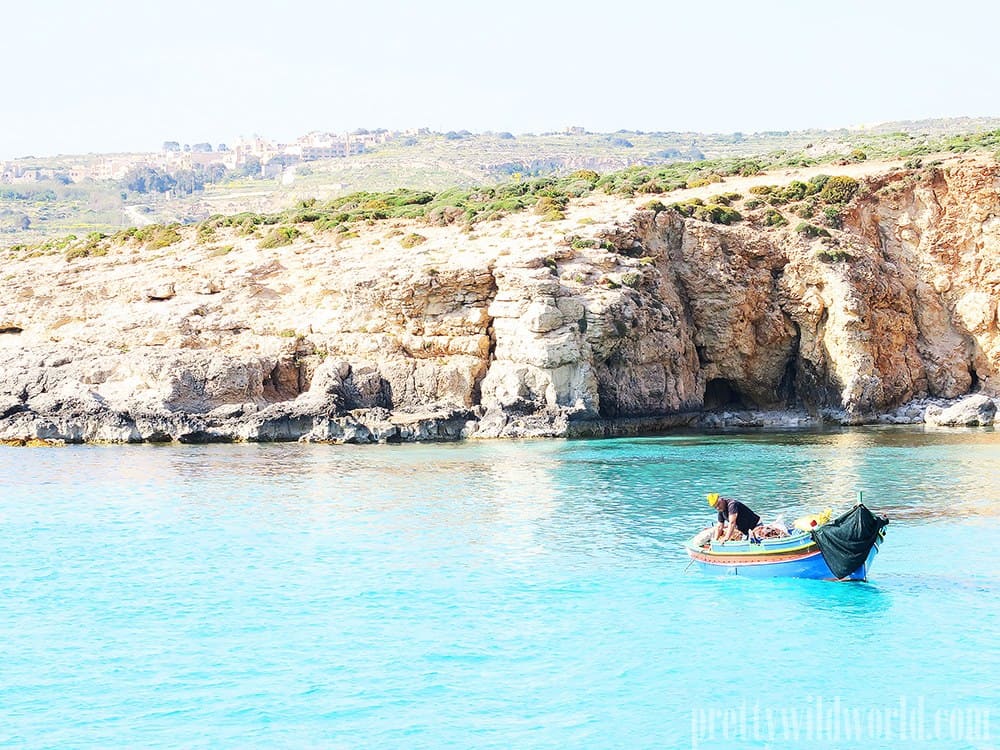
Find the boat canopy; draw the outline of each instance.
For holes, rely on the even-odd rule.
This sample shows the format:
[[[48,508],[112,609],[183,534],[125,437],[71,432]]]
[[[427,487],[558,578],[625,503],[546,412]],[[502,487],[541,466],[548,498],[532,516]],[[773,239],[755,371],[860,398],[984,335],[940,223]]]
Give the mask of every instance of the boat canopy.
[[[848,512],[829,522],[814,529],[811,533],[832,573],[839,578],[844,578],[858,569],[865,561],[869,552],[888,523],[887,518],[874,515],[867,507],[860,503]]]

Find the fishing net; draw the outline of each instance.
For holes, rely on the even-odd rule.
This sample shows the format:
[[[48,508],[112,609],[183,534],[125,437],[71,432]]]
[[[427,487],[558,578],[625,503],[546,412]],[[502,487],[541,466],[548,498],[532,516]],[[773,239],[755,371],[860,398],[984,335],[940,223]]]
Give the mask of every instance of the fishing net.
[[[884,526],[888,524],[888,519],[876,516],[861,503],[837,518],[813,530],[812,537],[819,547],[824,559],[832,572],[837,578],[844,578],[861,567]]]

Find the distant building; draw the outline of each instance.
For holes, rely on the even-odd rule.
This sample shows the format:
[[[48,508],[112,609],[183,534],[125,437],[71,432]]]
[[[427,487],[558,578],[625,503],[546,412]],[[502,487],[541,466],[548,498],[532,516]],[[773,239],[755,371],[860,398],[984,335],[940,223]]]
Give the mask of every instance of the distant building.
[[[15,162],[0,162],[0,183],[10,184],[18,177],[20,176],[20,166]]]
[[[327,133],[314,132],[298,138],[296,142],[284,148],[283,154],[297,157],[304,161],[333,158],[341,158],[365,152],[365,142],[372,142],[372,139],[379,138],[380,134],[349,135],[341,137]]]
[[[129,170],[140,163],[139,159],[124,157],[103,157],[92,171],[91,175],[94,179],[103,180],[121,180]]]
[[[46,168],[34,166],[24,166],[20,165],[15,162],[6,162],[0,176],[0,182],[8,184],[22,184],[51,179],[55,178],[57,170],[50,168]]]

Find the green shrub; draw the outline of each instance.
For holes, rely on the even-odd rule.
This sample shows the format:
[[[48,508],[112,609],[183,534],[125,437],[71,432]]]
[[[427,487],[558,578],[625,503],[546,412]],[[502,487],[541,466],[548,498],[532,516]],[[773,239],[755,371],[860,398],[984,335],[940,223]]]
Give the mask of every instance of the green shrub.
[[[709,203],[727,206],[731,205],[733,202],[738,201],[742,198],[742,195],[736,192],[728,192],[712,196],[708,199]]]
[[[688,189],[702,187],[717,183],[721,183],[724,179],[719,175],[714,173],[710,173],[705,175],[690,178],[686,184]]]
[[[809,193],[809,185],[799,180],[794,180],[786,186],[778,191],[785,202],[789,202],[801,200]]]
[[[77,245],[68,247],[66,251],[66,257],[68,261],[78,257],[98,257],[107,255],[109,250],[110,242],[103,242],[109,236],[97,231],[88,233],[84,239]]]
[[[314,232],[324,232],[330,230],[338,230],[343,224],[335,219],[330,217],[325,217],[318,220],[312,224]]]
[[[782,205],[792,202],[801,200],[810,194],[810,185],[799,180],[795,180],[785,186],[755,186],[755,188],[751,188],[751,192],[765,198],[769,204],[773,206]]]
[[[542,195],[537,200],[533,208],[533,212],[543,217],[543,221],[551,221],[564,219],[565,217],[563,210],[568,203],[568,198],[565,196]]]
[[[749,210],[753,210],[765,205],[764,202],[757,198],[749,198],[745,203],[745,208]]]
[[[280,226],[271,229],[257,245],[262,249],[271,249],[292,244],[294,240],[301,236],[300,230],[293,226]]]
[[[827,226],[838,229],[842,228],[842,217],[839,208],[832,206],[826,206],[823,210],[824,220]]]
[[[831,263],[843,261],[850,261],[854,259],[852,255],[846,251],[841,249],[835,249],[833,250],[825,249],[817,252],[816,257],[823,262]]]
[[[130,227],[114,233],[110,238],[111,243],[117,245],[121,245],[134,238],[135,235],[138,231],[138,227]]]
[[[945,145],[947,150],[960,153],[965,152],[974,148],[988,148],[995,147],[1000,144],[1000,131],[991,131],[975,134],[955,136],[946,140]]]
[[[796,226],[795,231],[800,234],[808,238],[825,237],[830,237],[829,231],[805,222],[802,222]]]
[[[638,287],[642,280],[642,276],[639,272],[629,271],[621,275],[621,284],[628,287],[633,288]]]
[[[177,229],[177,225],[163,225],[156,224],[139,228],[133,234],[134,239],[148,249],[153,250],[164,248],[176,243],[182,239]]]
[[[61,238],[49,240],[38,246],[36,252],[38,255],[54,253],[66,250],[78,239],[76,235],[71,234]]]
[[[645,194],[657,194],[670,192],[671,187],[662,183],[655,179],[652,179],[636,186],[635,192]]]
[[[820,199],[827,203],[845,203],[851,200],[857,192],[860,186],[858,181],[848,176],[833,176],[828,180],[819,194]]]
[[[919,169],[922,165],[922,159],[918,157],[914,158],[910,158],[904,162],[904,168],[909,169]]]
[[[761,161],[754,159],[739,160],[735,166],[735,173],[745,177],[753,176],[759,173],[765,168]]]
[[[696,219],[713,223],[728,225],[742,220],[742,216],[733,208],[716,204],[710,204],[708,205],[695,208],[693,216]]]
[[[575,180],[582,180],[592,184],[594,184],[600,179],[600,175],[596,171],[585,169],[577,170],[568,175],[569,178]]]
[[[410,249],[425,242],[427,239],[426,237],[417,233],[408,233],[400,239],[400,244],[403,248]]]
[[[807,195],[814,195],[820,192],[826,184],[830,178],[830,176],[825,174],[820,174],[809,179],[807,183]]]
[[[782,213],[772,208],[766,211],[763,217],[763,225],[769,227],[778,227],[787,226],[789,222],[783,215]]]
[[[666,206],[662,202],[658,200],[652,200],[643,205],[642,208],[645,210],[650,210],[656,213],[666,210]]]
[[[801,218],[807,219],[812,218],[815,214],[815,204],[810,201],[804,201],[789,207],[789,210],[795,215]]]
[[[704,203],[701,199],[693,198],[686,201],[672,204],[671,207],[683,216],[686,217],[691,217],[697,208],[704,205]]]
[[[534,210],[536,214],[542,214],[547,213],[553,209],[563,210],[569,202],[569,198],[564,195],[550,195],[547,193],[540,193],[538,199],[535,203]]]

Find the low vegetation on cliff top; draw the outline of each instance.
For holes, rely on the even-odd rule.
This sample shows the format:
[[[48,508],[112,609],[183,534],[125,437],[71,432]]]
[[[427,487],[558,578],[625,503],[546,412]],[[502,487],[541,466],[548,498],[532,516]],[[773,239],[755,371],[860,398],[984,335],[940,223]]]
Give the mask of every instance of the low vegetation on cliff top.
[[[622,131],[613,135],[583,132],[534,134],[485,133],[431,134],[388,141],[359,156],[297,164],[292,185],[250,164],[220,180],[207,176],[218,164],[206,168],[204,191],[191,182],[191,172],[175,173],[149,193],[149,178],[163,178],[144,168],[140,186],[131,171],[122,181],[72,178],[72,170],[95,171],[102,154],[15,159],[17,169],[45,171],[53,177],[0,186],[0,248],[27,243],[33,247],[72,232],[80,245],[89,233],[115,234],[123,221],[188,224],[206,218],[212,206],[260,206],[255,210],[273,212],[305,195],[331,195],[338,190],[383,192],[404,184],[438,192],[452,185],[494,184],[514,176],[530,178],[561,173],[571,163],[606,172],[621,170],[601,178],[615,189],[639,192],[679,185],[693,187],[725,179],[723,172],[735,165],[741,171],[752,170],[756,161],[766,168],[852,163],[872,159],[898,159],[917,169],[930,154],[984,151],[995,153],[1000,147],[997,119],[967,119],[888,123],[871,129],[717,134]],[[621,169],[626,164],[641,165],[629,170]]]
[[[390,219],[421,220],[433,225],[456,225],[469,229],[480,223],[530,209],[544,221],[564,220],[569,201],[595,192],[632,197],[643,194],[660,195],[681,189],[715,184],[733,176],[754,176],[772,168],[805,165],[801,157],[788,158],[779,153],[769,156],[634,167],[603,175],[591,170],[578,170],[568,175],[513,179],[507,183],[469,188],[453,188],[439,192],[404,189],[382,192],[358,192],[322,202],[312,199],[301,200],[285,211],[270,213],[245,212],[227,216],[215,215],[193,226],[195,244],[209,245],[227,234],[255,238],[260,248],[269,249],[291,244],[300,238],[328,234],[336,241],[358,236],[359,226]],[[803,219],[819,218],[828,228],[840,227],[839,206],[850,201],[859,191],[859,182],[851,177],[821,175],[804,182],[796,179],[784,186],[766,185],[753,187],[742,208],[751,211],[762,207],[769,210],[752,216],[755,224],[775,228],[789,224],[780,207]],[[61,253],[68,259],[106,255],[113,247],[131,248],[134,252],[164,248],[182,240],[180,225],[156,225],[105,234],[93,231],[82,239],[73,235],[32,246],[18,245],[11,250],[28,256]],[[745,218],[733,205],[744,197],[734,192],[719,192],[706,203],[696,198],[668,206],[683,216],[718,224],[732,224]],[[400,244],[409,249],[420,243],[405,238]]]

